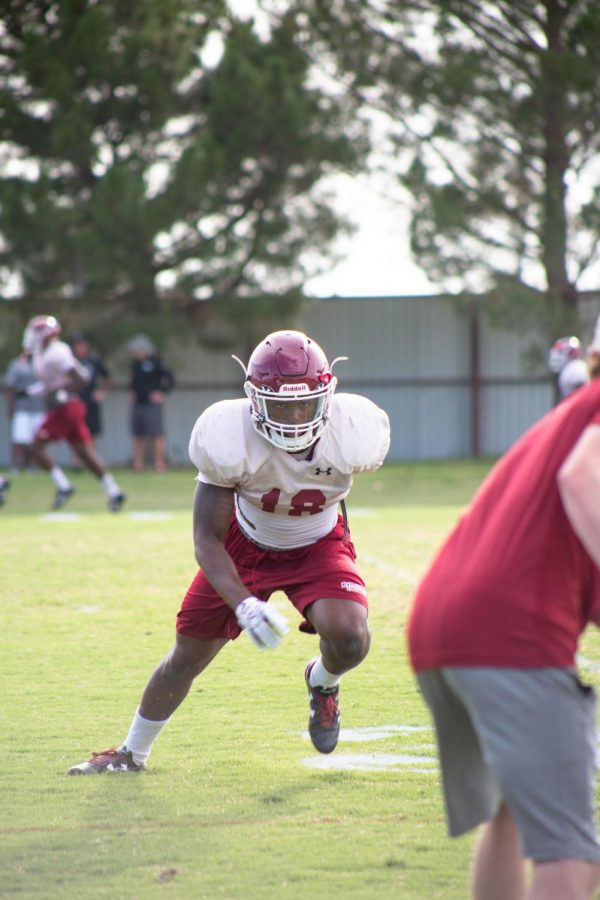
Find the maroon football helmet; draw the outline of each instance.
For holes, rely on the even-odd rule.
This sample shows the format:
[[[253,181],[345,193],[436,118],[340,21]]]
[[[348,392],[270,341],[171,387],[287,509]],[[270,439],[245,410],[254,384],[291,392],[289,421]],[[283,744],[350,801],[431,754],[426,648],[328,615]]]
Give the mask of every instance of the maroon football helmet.
[[[46,315],[40,315],[31,319],[28,323],[24,331],[22,344],[25,351],[32,354],[37,348],[45,346],[50,338],[60,334],[61,330],[60,324],[55,317]]]
[[[298,452],[311,446],[322,433],[327,423],[331,398],[337,383],[324,352],[317,343],[299,331],[278,331],[269,335],[254,349],[246,368],[245,391],[251,402],[252,421],[257,431],[278,448],[291,452]],[[276,415],[274,407],[285,410],[286,404],[295,404],[305,411],[303,421],[292,420],[292,415]]]

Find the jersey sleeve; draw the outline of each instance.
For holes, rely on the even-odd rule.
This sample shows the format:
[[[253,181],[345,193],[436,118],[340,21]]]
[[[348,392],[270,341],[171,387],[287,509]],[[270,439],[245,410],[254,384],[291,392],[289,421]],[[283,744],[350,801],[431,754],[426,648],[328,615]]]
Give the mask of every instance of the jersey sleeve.
[[[59,341],[55,341],[51,346],[47,352],[47,358],[57,372],[67,373],[74,369],[79,369],[78,362],[71,349],[66,343]]]
[[[246,437],[244,425],[245,414],[249,414],[247,400],[226,400],[214,404],[206,409],[197,420],[191,434],[189,445],[189,457],[198,470],[198,481],[230,488],[235,487],[240,481],[246,468]]]
[[[86,368],[77,358],[68,344],[61,341],[55,341],[50,348],[50,363],[54,368],[55,371],[65,375],[75,370],[86,383],[90,380],[90,374]]]
[[[381,466],[388,452],[390,444],[390,423],[387,413],[366,397],[352,394],[340,394],[334,396],[336,413],[333,424],[336,432],[340,453],[351,473],[369,472],[374,471]]]
[[[69,345],[61,341],[53,341],[47,348],[34,355],[34,368],[44,387],[47,392],[53,392],[69,385],[71,371],[75,370],[86,383],[89,379],[89,374],[86,369],[75,357]]]

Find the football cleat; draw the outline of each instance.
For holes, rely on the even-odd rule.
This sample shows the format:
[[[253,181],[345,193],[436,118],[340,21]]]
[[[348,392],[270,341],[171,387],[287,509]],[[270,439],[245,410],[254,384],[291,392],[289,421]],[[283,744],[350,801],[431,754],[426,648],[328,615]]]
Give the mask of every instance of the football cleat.
[[[108,507],[111,512],[116,512],[120,511],[127,498],[125,494],[122,492],[113,496],[109,497],[108,502]]]
[[[10,486],[10,480],[4,477],[0,477],[0,507],[4,505],[7,499],[6,495],[8,490]]]
[[[305,673],[305,678],[309,695],[310,715],[308,728],[310,737],[314,746],[319,752],[324,754],[331,753],[337,745],[339,736],[340,724],[340,712],[338,703],[339,691],[339,685],[332,688],[315,687],[310,684],[310,672],[318,659],[314,659],[308,663]]]
[[[145,767],[144,763],[136,764],[133,759],[132,753],[124,748],[119,749],[110,749],[102,751],[98,753],[93,753],[90,759],[72,767],[68,770],[67,775],[72,776],[82,775],[99,774],[106,772],[113,773],[138,772],[143,771]]]
[[[66,489],[58,489],[51,506],[51,511],[56,511],[61,509],[75,493],[75,490],[72,486]]]

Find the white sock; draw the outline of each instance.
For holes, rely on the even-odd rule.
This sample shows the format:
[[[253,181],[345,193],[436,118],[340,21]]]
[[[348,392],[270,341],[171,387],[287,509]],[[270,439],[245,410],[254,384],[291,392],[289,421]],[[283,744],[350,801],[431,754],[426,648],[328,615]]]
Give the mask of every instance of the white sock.
[[[145,763],[149,756],[152,746],[169,719],[157,721],[148,720],[144,718],[136,711],[127,736],[125,741],[121,748],[125,748],[132,753],[133,760],[137,764]]]
[[[69,480],[63,471],[58,465],[54,465],[51,469],[49,473],[58,490],[65,491],[69,490],[72,486]]]
[[[340,675],[329,673],[324,666],[321,658],[319,658],[313,666],[310,672],[309,679],[310,685],[314,687],[321,687],[327,689],[337,686],[340,680]]]
[[[111,473],[107,472],[101,477],[101,482],[106,492],[109,497],[114,497],[121,493],[120,489]]]

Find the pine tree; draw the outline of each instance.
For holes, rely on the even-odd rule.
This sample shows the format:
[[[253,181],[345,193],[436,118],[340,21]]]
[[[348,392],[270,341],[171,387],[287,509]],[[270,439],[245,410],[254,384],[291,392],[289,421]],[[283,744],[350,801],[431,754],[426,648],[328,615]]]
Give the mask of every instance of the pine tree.
[[[38,312],[53,312],[79,328],[93,322],[100,333],[110,331],[113,338],[141,318],[161,322],[198,318],[201,333],[207,320],[251,321],[253,315],[277,317],[278,309],[293,310],[302,300],[303,260],[308,251],[322,253],[341,224],[316,188],[325,173],[355,165],[361,148],[343,136],[342,111],[318,89],[308,87],[309,58],[296,40],[293,20],[284,16],[274,22],[270,35],[259,37],[251,23],[235,20],[222,0],[131,0],[125,3],[115,0],[6,0],[0,13],[0,77],[2,136],[0,147],[0,282],[5,296],[16,295],[16,303],[1,305],[17,311],[21,322]],[[210,41],[223,44],[219,62],[204,62]]]
[[[428,276],[453,290],[489,288],[492,307],[506,302],[516,322],[528,315],[544,323],[550,334],[568,333],[575,327],[577,298],[583,274],[600,259],[600,174],[596,165],[600,148],[600,5],[592,0],[573,3],[566,0],[495,0],[409,0],[400,4],[389,0],[309,0],[298,5],[311,17],[312,46],[316,57],[334,59],[341,78],[366,108],[382,110],[390,118],[389,136],[395,150],[389,166],[408,190],[412,215],[411,248]]]

